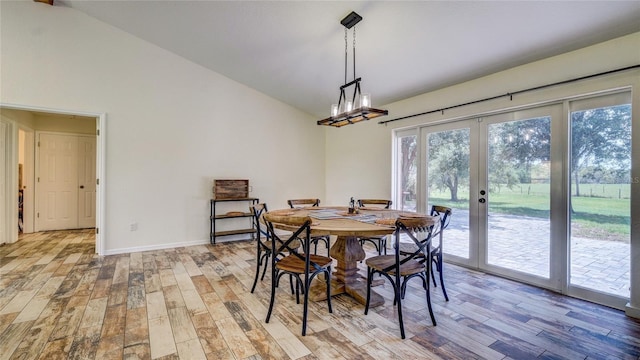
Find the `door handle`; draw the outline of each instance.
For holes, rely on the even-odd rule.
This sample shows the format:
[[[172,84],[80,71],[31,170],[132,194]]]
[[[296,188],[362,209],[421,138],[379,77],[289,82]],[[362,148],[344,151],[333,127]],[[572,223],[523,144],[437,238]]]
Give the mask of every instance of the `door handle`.
[[[84,189],[84,185],[80,185],[79,187],[80,189]]]
[[[486,202],[485,198],[480,198],[479,201],[481,203],[485,203]]]

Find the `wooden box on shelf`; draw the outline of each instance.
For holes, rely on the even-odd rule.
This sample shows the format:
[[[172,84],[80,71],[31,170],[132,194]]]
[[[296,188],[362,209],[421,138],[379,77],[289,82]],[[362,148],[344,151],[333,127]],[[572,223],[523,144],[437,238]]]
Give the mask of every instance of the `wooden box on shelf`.
[[[247,198],[249,193],[249,180],[233,180],[215,179],[213,189],[214,199],[236,199]]]
[[[229,236],[250,235],[249,238],[253,239],[256,230],[253,226],[253,221],[249,221],[249,226],[246,227],[232,221],[226,228],[229,230],[221,230],[216,226],[217,221],[245,218],[252,218],[253,214],[249,210],[249,206],[257,204],[260,199],[249,196],[249,180],[225,180],[215,179],[213,189],[213,197],[210,202],[210,242],[215,245],[217,237]]]

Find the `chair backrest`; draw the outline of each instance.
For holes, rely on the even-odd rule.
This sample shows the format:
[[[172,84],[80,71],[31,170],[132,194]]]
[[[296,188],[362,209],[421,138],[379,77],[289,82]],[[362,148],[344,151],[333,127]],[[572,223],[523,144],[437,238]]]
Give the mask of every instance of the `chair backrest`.
[[[436,248],[441,248],[442,246],[443,232],[448,226],[450,222],[452,213],[452,209],[448,207],[437,205],[433,205],[431,209],[430,216],[437,216],[440,218],[440,222],[439,226],[432,236],[439,236],[439,242]]]
[[[433,235],[433,230],[439,219],[429,216],[417,217],[405,218],[401,217],[396,220],[395,240],[394,249],[395,247],[396,265],[398,266],[417,257],[423,258],[430,256],[430,246]],[[401,260],[400,255],[399,246],[401,237],[408,238],[414,242],[416,246],[414,253],[402,253],[403,257]]]
[[[263,218],[264,214],[268,211],[266,203],[259,203],[253,205],[249,207],[250,211],[253,215],[253,224],[256,231],[257,240],[261,242],[269,238],[265,223]]]
[[[380,199],[359,199],[358,202],[358,206],[361,207],[368,207],[366,206],[374,207],[378,207],[386,209],[389,209],[392,204],[392,200]]]
[[[286,253],[296,256],[301,259],[305,260],[304,254],[310,254],[310,228],[312,221],[310,217],[291,217],[265,213],[264,218],[269,236],[272,240],[273,261],[276,262],[283,258]],[[285,225],[290,232],[285,235],[276,233],[274,223]],[[302,241],[304,250],[302,255],[297,251],[300,239]]]
[[[451,219],[452,211],[452,209],[448,207],[437,205],[432,205],[431,211],[430,214],[432,216],[440,216],[440,229],[443,230],[447,228]]]
[[[320,199],[314,198],[312,199],[293,199],[287,200],[288,205],[292,208],[301,207],[318,207],[320,203]]]

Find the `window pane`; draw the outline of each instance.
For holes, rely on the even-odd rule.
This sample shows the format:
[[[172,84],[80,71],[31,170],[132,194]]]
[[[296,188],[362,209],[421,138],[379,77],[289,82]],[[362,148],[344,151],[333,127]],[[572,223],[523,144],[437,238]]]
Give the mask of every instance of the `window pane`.
[[[630,204],[631,134],[631,105],[627,104],[575,111],[571,113],[571,203],[570,211],[571,225],[571,251],[570,284],[609,294],[628,298],[630,282]]]
[[[550,277],[550,143],[551,117],[546,116],[528,119],[491,124],[488,129],[488,238],[488,263],[497,266],[546,278]]]
[[[448,206],[452,209],[451,221],[445,235],[446,240],[443,249],[444,253],[468,259],[469,255],[469,197],[470,173],[469,169],[470,143],[470,128],[429,133],[427,137],[427,162],[428,181],[427,186],[428,210],[434,205]]]
[[[417,179],[416,175],[417,161],[416,157],[417,155],[417,135],[412,135],[399,138],[398,161],[399,165],[398,194],[399,203],[397,204],[396,208],[407,211],[416,211],[416,183]]]

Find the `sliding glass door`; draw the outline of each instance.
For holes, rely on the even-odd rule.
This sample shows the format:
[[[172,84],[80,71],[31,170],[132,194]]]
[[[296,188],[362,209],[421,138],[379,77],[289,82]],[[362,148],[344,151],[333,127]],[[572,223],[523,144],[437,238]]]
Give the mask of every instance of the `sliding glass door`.
[[[630,281],[630,247],[631,117],[629,92],[561,102],[555,104],[448,123],[421,127],[396,134],[397,162],[406,164],[395,168],[403,173],[396,182],[396,198],[400,199],[399,208],[427,213],[432,204],[444,205],[453,208],[452,221],[446,233],[443,249],[447,261],[483,270],[619,308],[628,300]],[[403,184],[400,191],[397,184]]]

